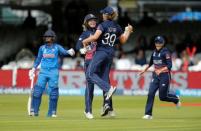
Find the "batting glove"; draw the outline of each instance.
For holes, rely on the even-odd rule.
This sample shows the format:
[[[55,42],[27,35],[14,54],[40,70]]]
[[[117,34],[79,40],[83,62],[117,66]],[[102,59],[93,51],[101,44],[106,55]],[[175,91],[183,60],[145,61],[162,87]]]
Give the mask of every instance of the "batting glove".
[[[31,68],[33,69],[29,70],[29,77],[31,81],[35,76],[35,68]]]
[[[74,56],[75,54],[75,52],[73,48],[72,48],[68,50],[68,54],[71,56]]]

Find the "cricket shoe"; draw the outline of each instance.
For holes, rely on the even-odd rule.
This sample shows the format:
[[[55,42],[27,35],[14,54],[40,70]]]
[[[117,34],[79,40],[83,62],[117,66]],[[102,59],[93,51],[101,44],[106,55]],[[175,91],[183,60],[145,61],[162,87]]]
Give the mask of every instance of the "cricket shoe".
[[[29,116],[34,116],[34,112],[32,110],[29,114]]]
[[[150,115],[145,115],[141,118],[143,119],[150,120],[154,118]]]
[[[101,114],[102,117],[108,115],[109,109],[110,111],[110,106],[107,104],[105,104],[103,108],[103,110]]]
[[[88,112],[86,113],[84,110],[85,117],[88,119],[93,119],[94,118],[92,113]]]
[[[58,116],[56,114],[52,114],[52,116],[50,117],[56,118]]]
[[[106,98],[106,100],[110,100],[108,99],[113,95],[117,88],[118,87],[114,87],[112,85],[107,93]]]
[[[179,96],[176,97],[180,100],[176,103],[176,107],[179,109],[181,106],[181,101]]]
[[[29,115],[29,116],[33,116],[38,117],[39,115],[39,113],[35,113],[31,111]]]
[[[111,117],[116,117],[116,114],[114,110],[112,111],[108,111],[108,115],[106,116]]]

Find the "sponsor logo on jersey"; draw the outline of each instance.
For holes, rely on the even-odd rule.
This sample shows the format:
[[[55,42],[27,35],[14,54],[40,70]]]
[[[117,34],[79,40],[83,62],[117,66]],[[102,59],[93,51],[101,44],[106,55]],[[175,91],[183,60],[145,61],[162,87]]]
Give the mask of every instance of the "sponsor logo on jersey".
[[[153,60],[153,63],[156,64],[162,64],[162,60]]]
[[[43,54],[43,58],[55,58],[55,54]]]

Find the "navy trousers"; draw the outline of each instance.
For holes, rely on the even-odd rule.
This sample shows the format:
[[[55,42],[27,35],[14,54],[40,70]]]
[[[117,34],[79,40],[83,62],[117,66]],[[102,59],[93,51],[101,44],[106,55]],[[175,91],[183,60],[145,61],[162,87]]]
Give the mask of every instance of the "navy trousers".
[[[110,84],[107,80],[107,83],[103,78],[102,79],[98,73],[106,70],[105,68],[109,65],[111,65],[113,57],[109,54],[103,51],[99,51],[97,50],[94,55],[92,61],[91,61],[87,70],[87,75],[86,73],[87,80],[99,86],[104,92],[108,92],[110,88]],[[109,76],[109,70],[106,75]],[[101,71],[100,70],[101,68]]]
[[[93,99],[94,93],[93,95],[94,89],[94,83],[92,83],[88,78],[86,81],[85,97],[85,112],[91,112],[92,114],[92,105]],[[103,81],[110,83],[109,76],[109,74],[111,66],[112,63],[108,63],[108,64],[101,65],[99,69],[96,72],[98,76],[102,79],[103,79]],[[111,97],[107,102],[105,99],[106,95],[105,97],[105,91],[103,91],[103,105],[106,104],[108,104],[110,106],[110,110],[113,110],[112,99]],[[86,60],[85,63],[85,74],[87,77],[87,72],[90,64],[92,60]]]
[[[176,104],[179,100],[177,96],[173,94],[170,94],[169,91],[170,80],[171,78],[170,73],[161,73],[159,76],[155,73],[153,73],[153,76],[152,81],[151,81],[149,90],[148,95],[146,106],[145,113],[147,115],[152,115],[152,112],[154,101],[156,91],[159,89],[159,97],[161,101],[172,102]]]

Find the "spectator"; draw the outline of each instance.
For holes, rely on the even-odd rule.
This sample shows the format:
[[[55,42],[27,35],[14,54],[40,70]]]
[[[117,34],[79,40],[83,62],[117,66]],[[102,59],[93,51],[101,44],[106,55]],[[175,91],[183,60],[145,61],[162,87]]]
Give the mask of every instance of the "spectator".
[[[175,71],[180,70],[181,69],[182,61],[180,58],[179,59],[176,53],[172,53],[172,70]]]
[[[128,12],[126,11],[125,10],[123,18],[122,16],[119,16],[119,25],[120,23],[121,27],[124,27],[128,25],[129,24],[127,23],[132,24],[132,21],[128,15]]]
[[[32,17],[31,12],[32,11],[28,10],[28,15],[25,20],[22,26],[24,27],[22,28],[28,29],[26,28],[30,29],[34,29],[36,26],[36,18]]]
[[[143,16],[139,23],[141,26],[150,27],[158,23],[157,22],[154,18],[153,18],[149,16],[147,11],[144,11],[143,14]]]
[[[147,41],[145,36],[143,35],[139,35],[139,37],[137,39],[136,47],[135,47],[138,51],[138,49],[142,49],[146,50],[147,48]]]
[[[181,56],[182,61],[181,70],[184,71],[188,71],[189,62],[189,58],[187,53],[186,50],[183,50]]]
[[[136,56],[135,60],[135,64],[137,64],[143,66],[143,65],[147,64],[144,50],[143,49],[139,49]]]
[[[127,58],[125,54],[122,54],[120,59],[118,61],[117,59],[116,65],[116,69],[119,70],[127,70],[131,69],[132,63],[131,65],[131,61]]]
[[[83,65],[81,64],[81,60],[77,60],[75,65],[75,69],[81,70],[82,68],[83,70]]]

